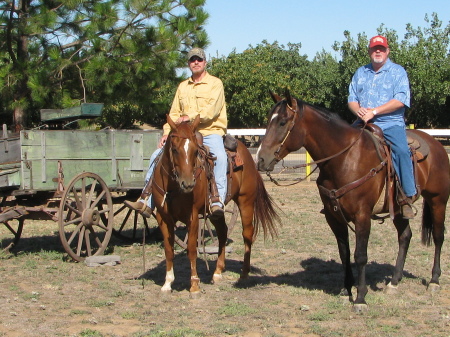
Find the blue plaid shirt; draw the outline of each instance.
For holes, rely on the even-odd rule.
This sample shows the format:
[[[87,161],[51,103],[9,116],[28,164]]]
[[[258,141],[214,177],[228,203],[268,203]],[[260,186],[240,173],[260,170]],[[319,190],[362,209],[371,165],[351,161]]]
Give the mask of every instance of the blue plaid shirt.
[[[353,77],[349,87],[349,91],[348,102],[358,102],[361,107],[370,108],[375,108],[386,103],[392,99],[396,99],[408,107],[410,106],[410,90],[408,77],[405,69],[401,66],[392,62],[389,58],[378,72],[375,72],[371,64],[366,65],[358,68]],[[393,112],[386,114],[377,115],[373,118],[373,122],[383,130],[394,125],[403,126],[405,125],[404,117],[405,107],[404,107]]]

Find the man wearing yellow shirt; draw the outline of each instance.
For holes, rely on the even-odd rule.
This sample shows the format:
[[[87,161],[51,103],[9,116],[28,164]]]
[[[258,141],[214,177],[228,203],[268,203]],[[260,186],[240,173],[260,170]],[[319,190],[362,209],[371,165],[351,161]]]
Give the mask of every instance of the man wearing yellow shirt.
[[[223,84],[220,79],[209,74],[206,70],[207,63],[204,51],[200,48],[194,48],[188,52],[188,65],[192,73],[191,77],[181,83],[178,87],[170,110],[169,117],[176,123],[180,123],[184,121],[191,121],[198,115],[200,115],[200,122],[198,130],[203,136],[203,142],[217,158],[214,165],[214,174],[220,199],[220,201],[211,204],[211,216],[214,217],[224,216],[224,207],[223,202],[225,201],[227,184],[226,180],[227,162],[227,158],[223,143],[223,137],[226,133],[227,127],[227,119],[225,99]],[[156,164],[155,160],[160,152],[165,143],[171,127],[166,123],[163,127],[163,134],[158,145],[158,149],[152,155],[150,161],[150,166],[146,176],[146,183],[149,181]],[[124,201],[127,206],[141,212],[144,216],[149,217],[154,207],[152,197],[147,199],[147,206],[142,198],[136,202]]]

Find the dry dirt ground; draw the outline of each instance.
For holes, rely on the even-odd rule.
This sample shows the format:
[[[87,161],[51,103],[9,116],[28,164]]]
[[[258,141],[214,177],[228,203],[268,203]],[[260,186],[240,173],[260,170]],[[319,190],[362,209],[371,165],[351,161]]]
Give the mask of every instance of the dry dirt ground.
[[[243,245],[238,222],[230,236],[231,252],[227,254],[227,270],[222,284],[210,284],[215,256],[209,256],[207,263],[199,257],[198,262],[202,291],[200,298],[191,299],[189,295],[189,267],[185,252],[178,248],[175,263],[175,280],[173,294],[163,296],[160,291],[165,275],[165,262],[160,242],[150,241],[143,247],[139,244],[128,245],[112,238],[108,254],[120,255],[122,264],[114,266],[88,267],[83,263],[75,263],[67,260],[58,238],[56,222],[27,222],[20,242],[14,254],[0,254],[0,299],[2,306],[0,313],[0,336],[248,336],[252,337],[269,336],[450,336],[450,262],[448,244],[443,245],[441,288],[439,293],[428,293],[426,284],[431,274],[434,247],[425,247],[420,244],[420,227],[419,218],[412,221],[413,237],[402,281],[397,295],[387,295],[383,290],[391,275],[396,256],[396,234],[392,223],[373,223],[369,246],[369,261],[367,269],[369,311],[362,314],[354,313],[350,304],[339,296],[343,275],[334,237],[320,213],[321,205],[314,182],[305,182],[289,187],[278,187],[266,180],[267,188],[282,210],[282,226],[277,239],[264,241],[263,236],[259,236],[253,247],[251,276],[245,283],[238,282],[243,254]],[[355,236],[351,235],[352,250]]]

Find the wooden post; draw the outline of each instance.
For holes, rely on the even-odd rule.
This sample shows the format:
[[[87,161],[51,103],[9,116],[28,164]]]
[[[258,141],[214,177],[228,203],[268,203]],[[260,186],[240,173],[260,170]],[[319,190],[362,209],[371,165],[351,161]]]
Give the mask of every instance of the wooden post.
[[[306,176],[308,177],[307,179],[308,183],[310,181],[310,177],[309,175],[311,172],[311,166],[307,165],[306,168]],[[311,161],[311,157],[307,151],[306,152],[306,164],[309,164]]]

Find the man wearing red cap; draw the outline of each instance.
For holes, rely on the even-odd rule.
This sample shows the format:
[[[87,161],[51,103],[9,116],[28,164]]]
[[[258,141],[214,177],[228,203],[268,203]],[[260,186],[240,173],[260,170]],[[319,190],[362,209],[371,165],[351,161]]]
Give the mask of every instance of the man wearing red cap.
[[[408,77],[405,69],[401,66],[392,62],[389,58],[390,49],[386,37],[378,35],[370,39],[368,51],[371,63],[361,67],[354,74],[349,88],[348,107],[361,121],[374,123],[382,129],[386,139],[391,145],[394,167],[399,177],[400,183],[407,198],[399,201],[402,206],[403,218],[410,219],[416,216],[411,206],[411,198],[417,193],[415,183],[409,147],[407,143],[405,120],[404,116],[405,110],[410,104],[410,90]]]

